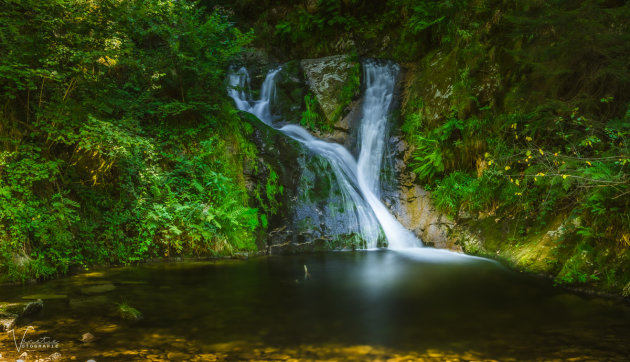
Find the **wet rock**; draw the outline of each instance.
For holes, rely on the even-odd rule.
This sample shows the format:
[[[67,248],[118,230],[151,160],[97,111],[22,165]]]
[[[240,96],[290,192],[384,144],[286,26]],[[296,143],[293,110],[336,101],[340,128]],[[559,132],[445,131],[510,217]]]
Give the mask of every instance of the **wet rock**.
[[[450,235],[456,223],[446,215],[438,211],[432,201],[430,193],[415,183],[416,177],[409,167],[411,155],[411,150],[405,141],[397,137],[392,137],[391,147],[394,151],[393,157],[395,158],[394,169],[398,184],[386,197],[386,201],[391,205],[390,209],[393,214],[404,227],[410,230],[423,241],[425,245],[457,251],[463,250]]]
[[[35,315],[41,312],[43,309],[44,304],[42,299],[38,299],[37,301],[31,302],[26,304],[21,315],[23,317],[30,317]]]
[[[395,202],[393,209],[394,214],[404,227],[410,230],[426,244],[440,248],[445,248],[458,251],[462,251],[449,237],[450,230],[454,227],[455,223],[445,215],[436,210],[429,193],[416,184],[410,187],[402,186],[399,191],[400,193],[400,199]]]
[[[16,322],[18,318],[18,314],[4,313],[0,313],[0,332],[4,332],[10,330],[14,327]]]
[[[357,127],[359,121],[361,116],[361,104],[360,100],[351,102],[348,106],[349,113],[334,124],[332,131],[326,134],[319,132],[314,132],[318,137],[326,139],[329,141],[335,142],[343,145],[347,148],[351,149],[354,140],[352,136],[352,130]]]
[[[350,81],[350,76],[352,68],[356,66],[354,62],[350,61],[348,56],[344,55],[336,55],[327,57],[315,59],[304,59],[300,63],[309,87],[315,96],[322,110],[324,115],[330,123],[336,122],[339,115],[339,108],[346,106],[340,102],[343,87]]]
[[[277,183],[283,187],[283,192],[272,201],[266,200],[270,204],[275,204],[278,208],[277,212],[269,219],[269,229],[273,230],[281,226],[289,225],[293,208],[294,200],[298,198],[298,189],[297,185],[301,172],[297,159],[302,151],[301,146],[296,142],[291,140],[277,130],[249,117],[244,116],[244,120],[249,122],[254,128],[253,140],[259,151],[260,159],[253,162],[247,169],[245,176],[250,192],[260,194],[263,198],[267,195],[266,186],[272,170],[277,177]],[[258,243],[261,250],[266,249],[266,237]]]
[[[291,61],[284,64],[282,70],[276,77],[276,89],[273,101],[273,112],[280,116],[280,121],[285,121],[290,123],[299,124],[302,116],[304,99],[307,93],[307,88],[299,61]]]
[[[329,250],[329,240],[325,238],[316,238],[308,237],[303,235],[302,242],[293,242],[291,239],[283,243],[270,245],[269,250],[269,254],[274,255],[286,255],[301,254]]]
[[[43,308],[43,300],[39,299],[37,301],[25,303],[0,303],[0,331],[6,331],[15,327],[15,325],[19,323],[21,318],[28,317],[35,317]]]

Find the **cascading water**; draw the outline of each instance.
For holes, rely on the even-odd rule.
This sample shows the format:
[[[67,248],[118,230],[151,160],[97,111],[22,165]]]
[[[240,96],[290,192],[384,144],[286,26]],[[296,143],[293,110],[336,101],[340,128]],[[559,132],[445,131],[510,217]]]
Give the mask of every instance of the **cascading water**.
[[[293,124],[288,124],[276,129],[302,144],[312,152],[324,158],[329,164],[334,174],[343,199],[353,211],[345,213],[344,223],[348,230],[358,232],[365,241],[367,248],[375,248],[383,232],[391,249],[402,249],[422,246],[421,242],[398,222],[380,200],[380,174],[385,144],[386,125],[389,108],[393,97],[395,79],[399,68],[394,65],[384,65],[366,61],[364,65],[364,75],[366,87],[362,111],[363,116],[360,122],[359,143],[359,155],[357,161],[346,148],[339,144],[320,140],[301,127]],[[238,109],[253,114],[266,124],[275,128],[270,107],[275,94],[275,79],[282,68],[269,71],[261,88],[260,99],[252,101],[246,91],[249,86],[249,74],[244,67],[229,75],[228,93],[234,100]]]

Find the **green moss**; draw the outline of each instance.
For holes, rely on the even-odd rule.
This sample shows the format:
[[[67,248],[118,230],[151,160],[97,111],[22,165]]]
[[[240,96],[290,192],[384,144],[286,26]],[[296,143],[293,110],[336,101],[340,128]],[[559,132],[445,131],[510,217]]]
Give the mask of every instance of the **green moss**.
[[[143,315],[140,311],[126,303],[127,302],[123,302],[117,305],[117,313],[119,317],[125,320],[132,321],[137,321],[143,319]]]

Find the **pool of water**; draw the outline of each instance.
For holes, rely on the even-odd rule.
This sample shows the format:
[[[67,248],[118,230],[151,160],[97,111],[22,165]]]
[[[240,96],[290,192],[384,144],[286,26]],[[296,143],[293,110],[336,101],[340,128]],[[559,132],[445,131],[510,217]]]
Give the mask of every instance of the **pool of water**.
[[[549,281],[525,276],[508,270],[494,262],[431,249],[408,252],[383,250],[327,253],[309,255],[260,257],[247,260],[224,260],[201,262],[161,263],[91,272],[32,286],[4,288],[0,295],[4,301],[41,296],[45,298],[44,310],[37,319],[28,321],[16,329],[18,344],[27,325],[34,326],[27,332],[26,341],[47,337],[60,342],[57,349],[26,349],[29,359],[44,357],[58,351],[65,360],[127,361],[132,360],[314,359],[353,360],[395,359],[458,360],[628,360],[630,353],[630,307],[617,301],[573,294],[553,287]],[[117,303],[128,303],[145,315],[141,321],[124,321],[117,316]],[[0,352],[6,359],[18,356],[12,337],[6,333],[0,337]],[[84,343],[80,337],[88,331],[95,339]]]

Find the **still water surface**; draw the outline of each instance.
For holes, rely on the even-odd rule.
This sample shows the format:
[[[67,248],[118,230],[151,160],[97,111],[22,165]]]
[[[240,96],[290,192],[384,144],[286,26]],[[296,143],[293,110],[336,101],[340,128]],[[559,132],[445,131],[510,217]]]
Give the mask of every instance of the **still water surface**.
[[[5,288],[2,293],[3,300],[20,300],[23,296],[45,295],[45,309],[37,320],[27,322],[36,328],[26,339],[50,337],[60,342],[58,352],[66,359],[106,361],[155,360],[332,359],[377,360],[393,359],[460,360],[630,360],[630,307],[621,303],[601,298],[576,295],[553,287],[549,281],[523,276],[484,259],[465,257],[430,249],[402,252],[384,250],[326,253],[311,255],[262,257],[243,260],[150,264],[88,273],[33,286]],[[125,302],[141,311],[145,318],[139,322],[122,321],[116,315],[116,303]],[[6,358],[16,354],[9,335],[0,336],[0,351]],[[91,332],[96,338],[90,343],[80,342],[81,334]],[[27,350],[32,357],[48,355],[55,351]],[[91,286],[110,285],[101,292]]]

